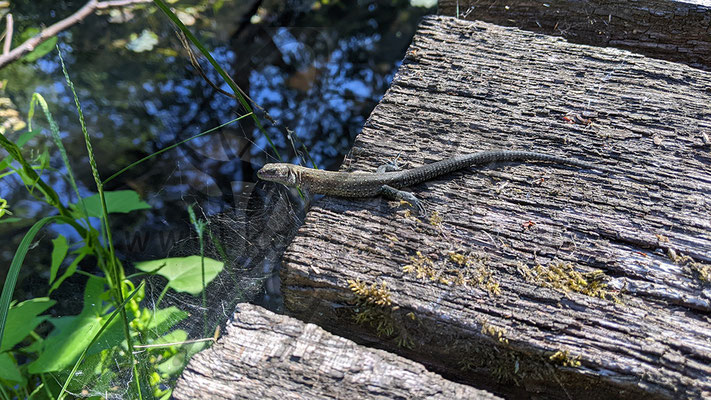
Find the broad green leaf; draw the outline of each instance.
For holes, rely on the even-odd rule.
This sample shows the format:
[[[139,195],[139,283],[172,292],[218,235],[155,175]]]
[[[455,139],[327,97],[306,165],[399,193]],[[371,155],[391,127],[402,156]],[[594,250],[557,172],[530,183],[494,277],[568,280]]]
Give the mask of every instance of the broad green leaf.
[[[155,345],[160,344],[165,344],[180,343],[185,341],[188,337],[188,333],[181,329],[177,329],[157,339],[151,344]],[[175,346],[181,346],[179,344]]]
[[[58,396],[58,400],[62,400],[66,397],[67,391],[80,366],[84,360],[86,360],[90,349],[94,348],[105,331],[111,326],[119,326],[122,324],[112,324],[116,316],[122,314],[121,311],[137,294],[143,291],[145,282],[141,282],[139,286],[128,295],[121,304],[108,314],[104,323],[100,329],[92,338],[88,347],[84,349],[75,363],[66,379]],[[131,351],[128,355],[130,363],[135,372],[135,359]],[[130,396],[133,397],[142,398],[141,391],[141,385],[136,386],[138,396]],[[124,313],[123,317],[124,327],[129,323]],[[112,346],[114,351],[118,346]],[[101,353],[108,354],[113,352],[103,352]],[[139,367],[140,371],[145,368]],[[129,352],[132,346],[129,345]],[[128,339],[131,340],[130,336]]]
[[[91,249],[85,246],[77,250],[78,255],[71,263],[64,272],[57,280],[53,282],[49,290],[49,295],[60,286],[63,282],[65,280],[71,276],[76,272],[78,265],[86,256],[92,253]]]
[[[29,364],[28,371],[33,374],[64,370],[71,366],[90,343],[93,337],[99,330],[102,324],[102,318],[86,314],[75,316],[63,317],[54,321],[56,334],[46,339],[43,351],[35,361]]]
[[[70,367],[90,344],[96,334],[106,322],[108,316],[99,314],[103,303],[101,298],[104,291],[104,280],[92,276],[88,281],[85,289],[83,309],[79,315],[62,317],[49,320],[56,327],[45,341],[43,350],[39,357],[28,366],[28,372],[33,373],[39,373],[57,371]],[[116,324],[117,319],[114,319],[95,344],[90,348],[89,353],[94,354],[100,351],[120,344],[122,337],[120,324]]]
[[[128,213],[135,210],[152,208],[148,203],[141,201],[139,196],[135,191],[129,190],[121,190],[119,191],[108,191],[104,192],[106,199],[107,209],[108,213]],[[99,195],[96,194],[83,199],[89,217],[101,217],[102,213],[102,208]],[[83,215],[82,208],[74,204],[71,207],[75,213]]]
[[[44,42],[40,44],[32,51],[21,58],[21,60],[28,62],[32,62],[42,57],[54,49],[58,39],[55,35]]]
[[[170,258],[141,262],[136,264],[136,268],[145,272],[155,272],[169,280],[168,286],[179,292],[187,292],[196,297],[203,290],[202,281],[201,256],[189,256],[178,258]],[[225,265],[221,262],[210,258],[204,257],[205,271],[205,285],[208,285],[222,270]]]
[[[181,310],[176,307],[172,306],[167,308],[156,311],[153,315],[149,325],[147,327],[154,336],[155,337],[159,337],[169,330],[178,323],[190,315],[186,312]]]
[[[185,366],[190,357],[208,346],[210,342],[206,341],[202,341],[200,342],[190,343],[182,345],[176,345],[180,347],[179,352],[170,357],[165,361],[157,365],[157,369],[161,374],[174,375],[180,372]],[[188,336],[187,332],[180,330],[176,330],[161,338],[161,339],[155,343],[179,343],[187,340]]]
[[[18,383],[23,382],[23,378],[15,361],[8,352],[0,353],[0,379],[5,380],[11,382],[16,382]]]
[[[67,240],[63,235],[59,235],[57,238],[52,240],[53,246],[51,257],[51,262],[49,283],[52,283],[56,277],[59,268],[62,262],[65,258],[67,254],[69,246]]]
[[[34,329],[42,322],[49,318],[49,316],[40,316],[40,314],[55,304],[56,301],[46,298],[36,298],[22,302],[10,308],[8,314],[4,336],[0,348],[0,353],[9,350],[26,337]]]
[[[115,368],[121,357],[117,351],[113,353],[110,349],[103,352],[85,357],[78,368],[67,388],[71,392],[78,393],[85,389],[90,389],[91,393],[101,393],[108,396],[95,396],[87,398],[97,400],[109,398],[126,398],[130,399],[135,397],[126,396],[125,388],[115,385],[116,381],[111,381],[117,378],[117,374],[111,368]],[[66,381],[70,374],[70,370],[66,369],[61,371],[51,373],[51,381],[60,383],[53,392],[55,395],[61,391],[62,383]],[[128,374],[128,368],[125,366],[123,372]],[[46,400],[57,400],[57,397],[51,399],[47,398]]]
[[[33,225],[25,235],[22,240],[16,251],[7,273],[2,291],[0,295],[0,347],[2,344],[2,340],[5,329],[12,296],[23,261],[37,233],[47,224],[54,222],[67,222],[69,219],[63,216],[49,216],[37,221]],[[4,137],[0,134],[0,138]]]

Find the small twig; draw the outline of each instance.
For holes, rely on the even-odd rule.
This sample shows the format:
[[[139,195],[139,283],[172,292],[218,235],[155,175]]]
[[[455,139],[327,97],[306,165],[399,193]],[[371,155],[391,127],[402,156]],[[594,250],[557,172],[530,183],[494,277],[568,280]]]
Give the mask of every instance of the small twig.
[[[13,18],[11,13],[8,13],[6,17],[6,23],[5,40],[3,48],[3,55],[9,52],[11,48],[11,44],[13,36]]]
[[[135,345],[134,348],[137,349],[160,348],[175,346],[182,346],[182,345],[198,343],[203,342],[216,342],[216,338],[202,338],[204,339],[199,339],[187,340],[179,342],[165,343],[154,344],[144,345]]]
[[[188,54],[191,63],[197,72],[201,77],[205,81],[214,89],[220,93],[228,97],[235,99],[237,98],[236,95],[223,90],[208,78],[199,63],[188,41],[183,32],[179,31],[176,27],[175,31],[176,35],[179,39],[182,45]],[[247,97],[245,93],[237,86],[243,96]],[[250,101],[254,102],[250,98]]]
[[[129,5],[152,2],[149,0],[118,0],[104,1],[90,0],[85,5],[72,15],[46,28],[39,33],[10,51],[6,40],[5,45],[5,50],[0,57],[0,68],[4,67],[10,63],[17,60],[34,49],[40,44],[53,37],[89,16],[97,9],[103,9],[127,6]]]
[[[109,1],[103,1],[96,4],[96,9],[100,9],[117,8],[136,4],[147,3],[152,2],[152,0],[113,0]]]
[[[236,99],[237,95],[225,91],[207,77],[190,45],[189,41],[181,31],[176,28],[175,32],[184,48],[188,53],[191,63],[203,80],[204,80],[214,89],[225,96]],[[232,82],[239,91],[242,96],[251,102],[253,106],[268,115],[268,113],[252,99],[233,81]]]

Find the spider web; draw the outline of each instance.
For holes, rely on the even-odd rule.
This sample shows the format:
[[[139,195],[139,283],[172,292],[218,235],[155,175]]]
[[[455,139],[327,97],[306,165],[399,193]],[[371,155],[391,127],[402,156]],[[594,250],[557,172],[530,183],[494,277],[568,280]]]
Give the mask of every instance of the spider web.
[[[235,305],[241,302],[253,302],[279,312],[282,305],[278,273],[281,255],[303,221],[308,203],[298,192],[280,185],[264,182],[240,182],[234,205],[227,210],[210,214],[209,210],[215,206],[208,201],[195,207],[196,217],[207,222],[203,236],[204,256],[224,263],[224,267],[206,287],[203,293],[195,295],[166,288],[166,278],[156,274],[132,279],[133,283],[146,282],[140,307],[153,313],[154,325],[147,334],[151,339],[135,337],[136,371],[129,367],[127,348],[123,334],[120,318],[116,318],[112,326],[93,348],[99,351],[90,351],[71,383],[70,393],[77,397],[97,396],[109,399],[122,399],[135,395],[136,375],[144,388],[151,388],[151,371],[157,371],[161,376],[159,387],[163,389],[172,388],[189,359],[193,354],[209,346],[232,315]],[[184,257],[200,255],[202,245],[194,228],[186,235],[175,235],[165,239],[170,244],[164,257]],[[49,373],[48,385],[61,386],[67,378],[66,374]],[[128,275],[132,270],[129,266],[133,257],[129,254],[122,259]],[[177,176],[191,169],[183,163],[178,163]],[[105,351],[117,341],[123,341],[119,351]],[[113,365],[97,379],[99,365]],[[113,358],[113,362],[106,362],[106,358]]]

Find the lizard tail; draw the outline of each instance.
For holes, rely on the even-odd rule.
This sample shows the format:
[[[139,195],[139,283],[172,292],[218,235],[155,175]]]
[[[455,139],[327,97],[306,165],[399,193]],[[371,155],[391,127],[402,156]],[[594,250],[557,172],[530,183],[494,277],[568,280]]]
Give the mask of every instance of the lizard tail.
[[[481,165],[495,162],[518,161],[540,161],[577,167],[585,169],[593,169],[605,172],[612,172],[606,169],[587,162],[559,156],[527,151],[516,151],[498,150],[496,151],[487,151],[456,156],[451,158],[426,165],[406,171],[403,176],[403,186],[410,186],[461,169],[476,165]]]

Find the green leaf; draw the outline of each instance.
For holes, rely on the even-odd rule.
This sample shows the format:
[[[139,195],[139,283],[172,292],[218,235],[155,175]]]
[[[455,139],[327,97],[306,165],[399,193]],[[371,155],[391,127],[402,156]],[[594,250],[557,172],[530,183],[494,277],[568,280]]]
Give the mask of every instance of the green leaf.
[[[41,133],[40,129],[35,131],[29,131],[22,133],[18,139],[16,141],[16,145],[21,148],[22,147],[30,140],[35,136]]]
[[[22,302],[10,308],[8,314],[5,332],[0,348],[0,352],[6,351],[12,348],[26,337],[34,329],[42,322],[49,318],[49,316],[38,316],[43,312],[55,304],[56,301],[46,298],[36,298]]]
[[[49,290],[49,295],[60,286],[63,282],[65,280],[71,276],[76,272],[78,265],[86,256],[92,253],[92,249],[85,246],[77,250],[78,255],[67,268],[63,274],[55,281],[52,284]]]
[[[56,400],[53,394],[59,393],[61,390],[61,384],[57,381],[61,376],[55,375],[51,377],[46,377],[41,381],[39,383],[30,394],[27,400]]]
[[[157,365],[156,370],[162,374],[171,376],[179,374],[192,356],[208,346],[210,342],[206,341],[190,343],[181,345],[180,346],[180,351],[168,358],[163,362]],[[155,343],[178,343],[187,340],[188,334],[182,330],[176,330],[161,338],[161,339]]]
[[[52,283],[56,277],[59,268],[62,262],[65,258],[67,254],[69,246],[67,240],[63,235],[59,235],[56,239],[52,240],[53,248],[51,256],[51,262],[49,283]]]
[[[36,235],[44,225],[54,222],[70,222],[69,218],[62,216],[45,217],[35,223],[25,235],[22,240],[16,251],[7,274],[0,298],[0,347],[2,344],[3,333],[5,329],[13,291],[14,291],[19,272],[27,252]],[[0,138],[4,137],[0,134]]]
[[[281,160],[280,154],[258,117],[254,114],[252,109],[243,92],[229,75],[217,62],[203,44],[202,44],[173,12],[163,0],[154,0],[154,4],[171,20],[190,42],[194,44],[222,78],[230,87],[238,100],[242,106],[252,118],[257,127],[267,140],[275,154],[277,159]]]
[[[136,268],[145,272],[154,272],[168,279],[168,286],[179,292],[187,292],[196,297],[203,290],[202,283],[202,277],[201,256],[188,256],[190,257],[170,258],[141,262],[136,264]],[[205,285],[210,283],[225,266],[222,262],[210,258],[204,257],[205,269]]]
[[[123,302],[116,307],[106,318],[105,322],[101,327],[94,335],[89,343],[89,346],[83,350],[75,364],[67,377],[58,397],[58,400],[62,400],[66,397],[67,389],[70,385],[83,360],[86,360],[90,350],[93,349],[103,335],[104,332],[112,326],[120,326],[120,324],[112,324],[112,322],[117,315],[121,314],[121,310],[123,310],[128,302],[135,297],[137,293],[143,293],[145,282],[141,282],[139,286],[126,297]],[[133,370],[134,374],[137,373],[134,362],[134,358],[130,352],[129,355],[129,360],[134,366]],[[142,398],[140,390],[141,386],[137,386],[137,398]],[[132,346],[129,345],[129,350],[132,351]],[[127,322],[124,314],[124,321]]]
[[[11,382],[16,382],[18,383],[23,382],[23,378],[15,361],[9,353],[0,353],[0,380],[3,380]]]
[[[108,398],[136,398],[129,395],[122,389],[116,386],[117,373],[115,372],[116,360],[120,355],[109,350],[103,352],[84,357],[68,385],[67,390],[74,393],[78,393],[88,389],[92,394],[101,393],[109,396],[98,396],[84,397],[85,400],[99,400]],[[61,383],[51,392],[55,395],[61,391],[62,385],[68,378],[71,371],[68,369],[51,373],[51,381]],[[52,398],[45,398],[45,400],[58,400],[58,397]],[[125,374],[128,372],[118,369]],[[117,394],[122,393],[122,397]],[[114,370],[110,369],[114,366]],[[126,379],[125,376],[121,379]]]
[[[172,306],[167,308],[156,311],[153,315],[150,323],[147,328],[154,337],[158,337],[169,331],[173,326],[189,316],[189,313],[181,310],[176,307]]]
[[[29,345],[21,348],[20,350],[24,353],[37,353],[41,352],[43,345],[43,341],[34,341]]]
[[[25,29],[18,35],[18,39],[20,43],[25,41],[31,38],[41,32],[40,28],[36,27],[29,27]]]
[[[165,344],[178,343],[183,342],[188,339],[188,334],[185,330],[177,329],[159,338],[152,343],[152,345]],[[180,346],[179,344],[173,346]]]
[[[21,58],[21,60],[28,62],[33,62],[38,59],[49,53],[55,46],[58,40],[56,36],[54,36],[40,44],[32,51]]]
[[[121,190],[119,191],[110,191],[104,192],[106,200],[107,208],[107,213],[128,213],[135,210],[152,208],[148,203],[141,201],[139,196],[135,191],[129,190]],[[101,201],[99,195],[96,194],[83,199],[89,217],[101,217],[102,213]],[[83,215],[82,208],[75,204],[71,206],[75,214]]]
[[[92,345],[94,337],[107,322],[109,316],[99,314],[103,306],[102,296],[104,292],[104,279],[90,277],[85,288],[83,310],[79,315],[62,317],[50,320],[55,327],[49,337],[45,340],[43,351],[37,359],[28,365],[28,371],[33,374],[63,370],[73,364],[88,346],[92,346],[86,354],[94,354],[106,349],[119,345],[123,337],[120,324],[116,324],[116,319],[110,321],[111,325],[107,327],[96,342]]]
[[[28,141],[41,132],[42,131],[30,131],[22,133],[16,141],[17,148],[20,148],[25,145]],[[14,159],[12,156],[6,156],[0,163],[0,171],[5,169],[5,168],[9,167]]]
[[[63,211],[63,207],[57,193],[43,181],[41,179],[23,156],[19,147],[3,135],[0,135],[0,144],[10,155],[16,161],[20,164],[22,168],[16,171],[25,184],[26,184],[32,188],[27,188],[31,191],[37,188],[45,197],[45,201],[49,204]]]

